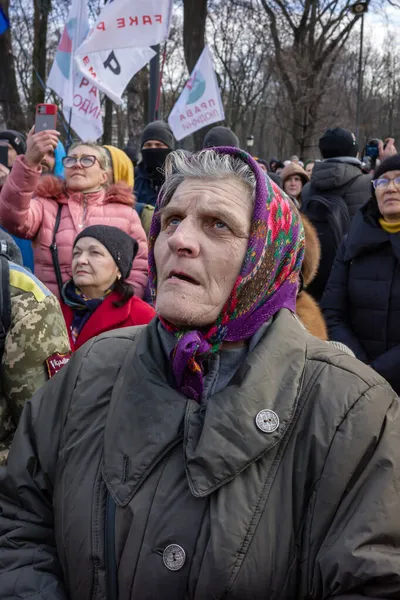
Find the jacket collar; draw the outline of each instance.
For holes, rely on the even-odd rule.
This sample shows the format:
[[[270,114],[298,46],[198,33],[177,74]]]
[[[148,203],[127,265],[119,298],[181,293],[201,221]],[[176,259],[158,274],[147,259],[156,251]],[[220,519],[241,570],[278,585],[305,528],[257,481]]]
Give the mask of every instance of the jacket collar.
[[[102,302],[85,324],[79,334],[75,344],[75,351],[89,340],[112,328],[116,329],[129,318],[131,302],[129,301],[124,305],[120,307],[113,306],[114,302],[121,298],[116,292],[112,292],[110,295],[106,296]],[[73,317],[73,309],[64,302],[62,307],[68,330],[70,336],[70,327]]]
[[[391,245],[394,253],[400,262],[400,234],[390,234],[382,229],[378,221],[380,216],[375,199],[370,199],[356,214],[351,224],[345,249],[344,260],[348,262],[361,255],[367,253],[371,253],[385,245]]]
[[[99,204],[118,203],[133,207],[134,201],[132,191],[127,185],[121,182],[112,185],[104,189],[92,193],[73,192],[69,191],[64,181],[57,177],[50,175],[46,175],[41,178],[35,192],[36,196],[55,200],[60,203],[66,204],[71,198],[80,202],[85,197],[89,204]]]
[[[296,318],[288,310],[281,310],[260,341],[240,366],[227,388],[211,397],[206,406],[199,405],[173,389],[168,360],[161,347],[155,320],[144,330],[137,344],[128,354],[113,389],[105,433],[103,474],[108,487],[118,505],[125,506],[153,468],[173,446],[183,441],[186,474],[193,496],[206,496],[226,483],[266,453],[286,434],[295,413],[305,363],[306,347],[306,333]],[[280,425],[275,432],[267,434],[257,428],[255,421],[258,412],[264,409],[274,410],[279,417]]]
[[[360,160],[354,157],[350,157],[344,156],[342,157],[336,157],[332,158],[324,159],[323,163],[333,163],[337,162],[340,163],[353,165],[358,167],[361,169],[362,164]]]

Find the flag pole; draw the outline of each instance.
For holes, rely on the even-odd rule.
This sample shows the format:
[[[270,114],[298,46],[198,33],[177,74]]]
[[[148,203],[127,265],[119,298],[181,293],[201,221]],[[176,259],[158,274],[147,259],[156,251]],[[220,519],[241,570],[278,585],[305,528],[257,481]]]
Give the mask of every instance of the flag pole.
[[[160,73],[159,78],[158,92],[157,97],[155,111],[155,118],[158,119],[159,117],[159,109],[160,105],[161,93],[163,79],[164,69],[166,60],[166,56],[167,40],[164,45],[162,61]]]
[[[150,61],[150,75],[149,98],[149,111],[148,118],[149,122],[155,121],[156,115],[156,107],[160,73],[160,48],[159,44],[151,47],[156,53],[154,57]]]

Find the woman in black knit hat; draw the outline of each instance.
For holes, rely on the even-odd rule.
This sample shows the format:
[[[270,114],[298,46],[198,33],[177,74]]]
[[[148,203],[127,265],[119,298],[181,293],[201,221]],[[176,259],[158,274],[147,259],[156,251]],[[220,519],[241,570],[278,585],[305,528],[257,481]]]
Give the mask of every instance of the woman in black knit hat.
[[[154,310],[142,300],[134,296],[134,289],[126,280],[129,275],[138,247],[137,242],[127,234],[116,227],[101,225],[96,225],[85,228],[76,238],[73,247],[72,270],[72,279],[65,284],[62,291],[62,309],[69,333],[72,349],[76,350],[88,340],[106,331],[135,325],[148,324],[155,314]]]
[[[383,161],[375,172],[372,184],[372,194],[370,200],[356,213],[347,236],[339,249],[322,302],[322,306],[328,327],[330,339],[342,342],[352,349],[358,358],[372,367],[388,380],[397,393],[400,393],[400,153]]]

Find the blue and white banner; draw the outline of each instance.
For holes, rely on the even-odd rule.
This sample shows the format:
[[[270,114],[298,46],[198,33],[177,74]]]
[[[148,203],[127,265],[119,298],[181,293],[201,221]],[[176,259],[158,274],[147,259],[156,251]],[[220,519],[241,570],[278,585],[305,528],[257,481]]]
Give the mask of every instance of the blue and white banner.
[[[168,122],[173,132],[175,137],[178,141],[200,129],[215,122],[223,121],[225,117],[220,93],[217,80],[213,66],[211,54],[206,45],[186,85],[170,114]]]
[[[99,89],[79,72],[74,61],[74,56],[78,47],[87,36],[89,29],[88,13],[86,2],[81,0],[73,0],[71,6],[67,22],[63,31],[52,68],[46,84],[63,100],[63,112],[67,121],[71,123],[72,128],[83,141],[97,140],[103,134],[103,125],[100,104]]]

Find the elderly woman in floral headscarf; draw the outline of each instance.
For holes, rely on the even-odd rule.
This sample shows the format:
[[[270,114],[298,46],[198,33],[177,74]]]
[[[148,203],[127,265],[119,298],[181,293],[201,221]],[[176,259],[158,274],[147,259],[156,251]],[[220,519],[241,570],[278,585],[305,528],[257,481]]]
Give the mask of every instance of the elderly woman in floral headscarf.
[[[236,148],[215,148],[188,157],[176,152],[167,160],[165,184],[158,201],[150,234],[150,279],[158,317],[150,325],[107,333],[86,344],[57,376],[25,407],[5,471],[0,473],[0,598],[68,600],[208,600],[215,598],[234,600],[359,598],[398,598],[400,594],[400,502],[398,398],[382,378],[363,364],[308,334],[294,314],[305,240],[299,216],[288,199],[266,177],[252,158]]]

